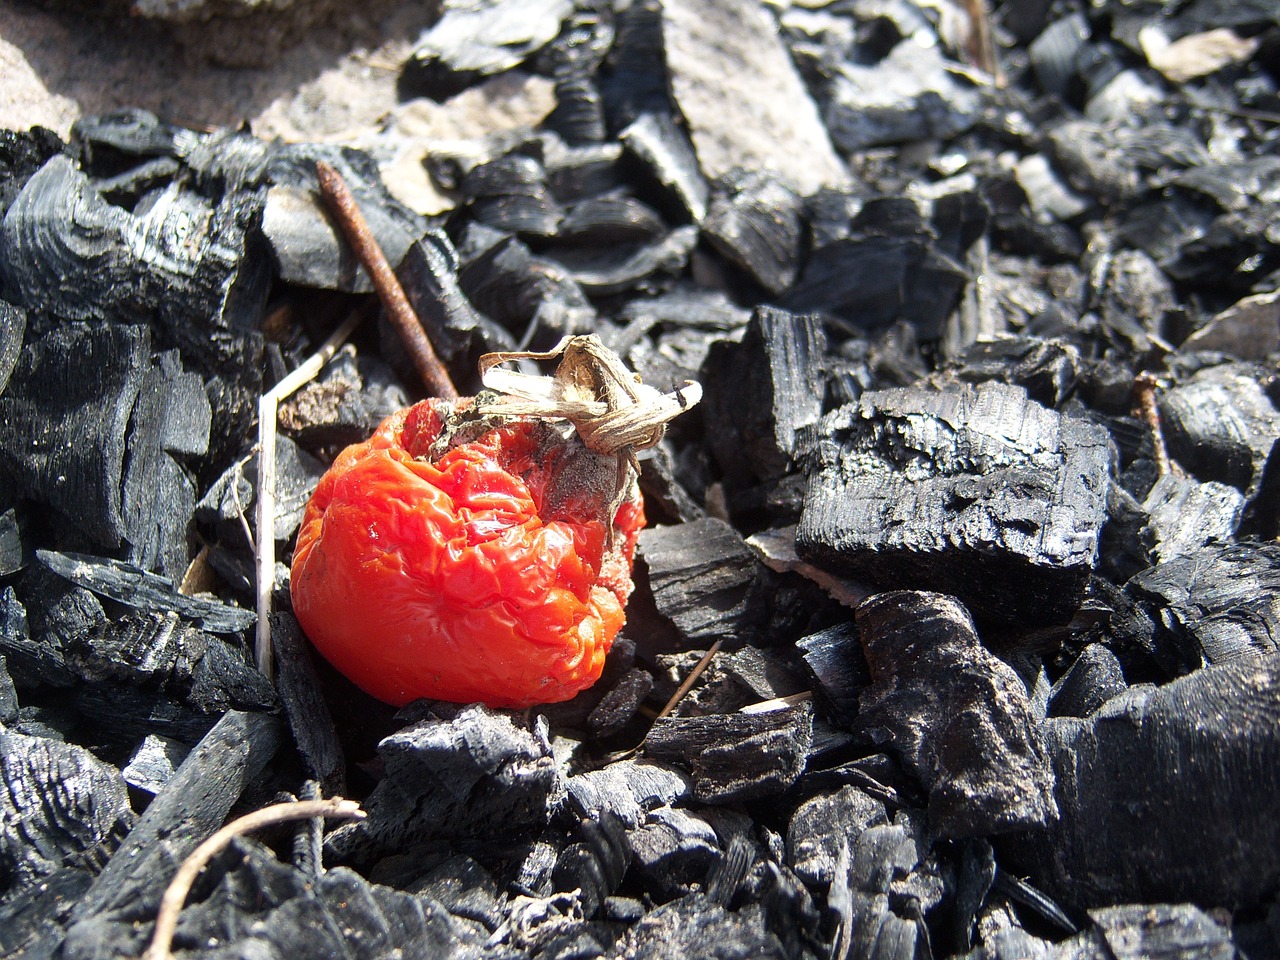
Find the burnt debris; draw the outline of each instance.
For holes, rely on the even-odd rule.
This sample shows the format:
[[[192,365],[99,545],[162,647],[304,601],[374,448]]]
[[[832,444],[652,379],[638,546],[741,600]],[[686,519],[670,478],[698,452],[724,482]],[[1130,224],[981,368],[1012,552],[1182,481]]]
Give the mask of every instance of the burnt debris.
[[[0,131],[0,954],[17,958],[139,957],[178,863],[231,817],[289,798],[354,797],[366,820],[278,827],[232,843],[199,878],[177,925],[176,957],[728,958],[1259,958],[1280,956],[1280,601],[1280,161],[1280,25],[1266,3],[764,3],[754,0],[448,2],[398,70],[403,105],[465,111],[470,100],[537,86],[549,100],[541,122],[415,145],[436,197],[429,209],[403,188],[398,120],[354,145],[268,141],[244,129],[192,130],[136,108],[80,118],[66,141],[47,130]],[[646,514],[626,623],[599,683],[570,702],[522,711],[419,701],[395,712],[354,688],[311,652],[288,607],[287,566],[274,570],[274,682],[253,666],[255,551],[267,536],[286,562],[305,502],[328,463],[422,391],[316,188],[317,160],[342,173],[459,390],[475,394],[482,353],[549,349],[565,335],[595,333],[657,388],[699,379],[706,397],[642,461]],[[258,530],[258,401],[352,316],[364,321],[315,378],[278,405],[274,516]]]

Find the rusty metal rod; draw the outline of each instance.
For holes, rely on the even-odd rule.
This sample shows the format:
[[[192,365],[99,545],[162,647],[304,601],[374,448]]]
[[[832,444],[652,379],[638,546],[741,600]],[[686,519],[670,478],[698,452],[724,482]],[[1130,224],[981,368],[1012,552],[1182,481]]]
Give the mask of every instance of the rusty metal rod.
[[[341,176],[331,165],[320,160],[316,167],[321,196],[337,221],[345,237],[368,274],[390,320],[408,351],[422,381],[432,395],[446,399],[457,399],[459,395],[446,369],[436,353],[406,295],[362,214],[350,190]]]

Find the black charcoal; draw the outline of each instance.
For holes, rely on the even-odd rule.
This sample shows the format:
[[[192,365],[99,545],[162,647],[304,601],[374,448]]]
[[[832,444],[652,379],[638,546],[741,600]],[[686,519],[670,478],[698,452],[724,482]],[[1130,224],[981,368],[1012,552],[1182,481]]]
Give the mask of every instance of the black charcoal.
[[[27,320],[25,311],[4,300],[0,300],[0,395],[3,395],[18,361],[27,327]]]
[[[1214,541],[1230,542],[1236,533],[1245,505],[1245,498],[1236,488],[1213,481],[1202,483],[1170,473],[1160,477],[1148,494],[1142,506],[1149,518],[1142,535],[1150,547],[1150,559],[1156,563],[1161,563],[1192,553]]]
[[[128,606],[172,612],[202,628],[214,633],[236,633],[252,625],[255,618],[254,612],[209,599],[179,594],[171,581],[126,563],[105,558],[37,550],[37,558],[52,571],[83,588]]]
[[[0,725],[10,726],[19,718],[19,702],[16,687],[8,669],[7,662],[4,656],[0,654]]]
[[[1169,669],[1189,669],[1200,665],[1269,658],[1280,649],[1280,597],[1280,545],[1247,543],[1235,545],[1222,543],[1205,546],[1139,573],[1131,579],[1125,588],[1172,639],[1173,646],[1166,655]]]
[[[846,183],[848,176],[823,126],[818,111],[781,40],[773,14],[754,0],[716,0],[712,4],[669,0],[662,5],[662,33],[673,101],[685,120],[704,176],[711,181],[741,168],[770,171],[803,195]],[[749,78],[743,75],[742,64],[752,64]],[[752,93],[743,96],[745,81]]]
[[[662,807],[648,813],[644,821],[626,833],[627,850],[633,860],[634,868],[662,899],[673,899],[689,892],[697,885],[703,885],[722,857],[717,833],[705,818],[684,808]]]
[[[559,248],[555,253],[556,262],[563,264],[574,281],[587,293],[600,296],[636,291],[660,291],[685,269],[698,239],[697,227],[686,225],[675,228],[656,240],[612,248],[594,249]]]
[[[643,113],[618,135],[622,143],[647,166],[655,178],[676,197],[691,221],[696,224],[701,224],[707,213],[710,190],[698,166],[697,158],[687,135],[667,113]]]
[[[643,702],[653,688],[653,675],[646,670],[632,667],[606,694],[588,716],[588,726],[597,737],[606,738],[621,732],[636,716]]]
[[[121,771],[124,780],[131,788],[153,796],[158,794],[171,779],[190,752],[190,747],[175,740],[149,733],[139,745]]]
[[[604,902],[620,885],[630,865],[631,852],[625,827],[619,819],[609,814],[603,814],[599,820],[584,820],[579,823],[577,834],[580,838],[565,848],[559,855],[553,873],[553,883],[556,890],[565,892],[577,889],[581,891],[583,915],[589,919],[594,916]]]
[[[847,860],[842,867],[842,857],[846,858],[862,833],[870,827],[888,824],[889,820],[884,803],[856,787],[846,786],[834,792],[818,794],[802,803],[792,816],[787,833],[787,861],[800,877],[812,886],[828,885],[838,878],[840,870],[847,869]]]
[[[510,715],[476,705],[460,709],[452,719],[424,719],[384,739],[377,748],[387,775],[365,800],[369,818],[337,829],[325,845],[331,857],[367,862],[386,853],[401,852],[442,839],[504,835],[548,823],[550,800],[564,785],[542,721],[531,730],[516,724]]]
[[[142,816],[75,909],[73,919],[90,922],[93,915],[110,908],[118,908],[140,896],[149,904],[157,904],[173,868],[193,849],[223,824],[231,807],[275,755],[280,742],[281,726],[277,719],[267,714],[230,711],[202,739]]]
[[[955,594],[979,616],[1038,625],[1069,620],[1079,604],[1097,553],[1097,538],[1104,519],[1109,461],[1107,433],[1091,423],[1050,411],[1029,400],[1023,390],[994,382],[957,390],[895,389],[864,394],[860,401],[831,413],[817,425],[815,463],[796,538],[800,555],[811,562],[888,587],[915,586]]]
[[[847,62],[837,66],[824,116],[832,138],[844,152],[855,153],[877,146],[938,138],[943,140],[963,132],[977,120],[981,101],[976,89],[954,76],[937,45],[922,46],[911,38],[902,41],[880,62],[870,66]]]
[[[1261,361],[1280,350],[1280,290],[1244,298],[1212,317],[1183,341],[1182,348],[1188,350],[1223,352],[1240,360]]]
[[[725,522],[710,517],[676,525],[641,531],[639,552],[648,570],[648,579],[659,613],[674,624],[686,646],[706,645],[720,637],[749,638],[759,622],[759,562],[738,533]]]
[[[124,781],[116,769],[102,762],[82,747],[0,728],[0,842],[0,869],[15,890],[29,887],[64,866],[74,866],[94,872],[103,865],[135,821]]]
[[[273,531],[277,541],[285,541],[292,537],[299,527],[307,503],[328,466],[286,436],[278,436],[276,442],[276,508],[274,516]],[[247,459],[234,463],[213,485],[193,508],[196,518],[205,523],[216,524],[225,538],[234,542],[243,536],[243,524],[253,516],[259,470],[257,453]]]
[[[0,513],[0,577],[6,577],[22,569],[26,562],[21,526],[14,507]]]
[[[1274,815],[1274,798],[1280,788],[1280,658],[1272,656],[1205,668],[1161,687],[1132,687],[1086,719],[1050,719],[1045,725],[1046,747],[1057,775],[1056,801],[1061,813],[1059,823],[1017,856],[1034,858],[1031,880],[1070,908],[1125,902],[1193,902],[1224,905],[1248,902],[1256,889],[1274,886],[1280,876],[1280,823]]]
[[[967,611],[953,599],[940,595],[901,591],[875,595],[857,608],[857,626],[873,684],[860,695],[857,729],[878,743],[890,746],[928,790],[930,821],[941,836],[958,837],[988,835],[1042,826],[1054,820],[1053,775],[1023,684],[1013,670],[982,647]]]
[[[1113,697],[1125,692],[1127,686],[1120,661],[1109,648],[1100,643],[1091,643],[1083,650],[1070,668],[1053,686],[1048,707],[1052,716],[1086,718]]]
[[[524,237],[549,237],[555,234],[564,213],[549,191],[542,165],[532,157],[514,153],[479,165],[467,174],[460,188],[469,199],[471,214],[477,222],[489,228]]]
[[[519,0],[515,4],[481,0],[449,0],[437,22],[416,42],[411,63],[414,71],[408,78],[410,84],[422,93],[442,101],[482,78],[513,69],[556,37],[564,20],[573,12],[574,4],[569,0]]]
[[[304,387],[279,405],[279,425],[303,447],[313,451],[323,447],[342,447],[367,439],[387,416],[409,405],[407,395],[386,364],[369,356],[357,357],[353,349],[348,346],[341,349],[329,363],[321,377]],[[245,462],[239,495],[243,496],[252,473]],[[412,252],[406,256],[406,264],[413,256]],[[420,317],[426,315],[419,309]]]
[[[654,723],[645,742],[646,753],[653,757],[679,763],[692,773],[695,797],[707,803],[731,803],[779,794],[791,787],[805,770],[813,734],[813,706],[807,702],[762,713],[717,714],[699,717],[662,718]]]
[[[649,811],[686,800],[692,793],[692,784],[688,774],[669,765],[643,759],[612,763],[600,769],[576,774],[569,778],[566,785],[568,800],[579,817],[601,818],[607,815],[616,817],[629,828],[640,824]]]
[[[7,658],[8,670],[19,686],[39,686],[68,687],[74,683],[74,674],[67,665],[60,638],[43,623],[37,623],[37,636],[32,636],[26,609],[12,586],[6,586],[0,593],[0,653]],[[41,622],[57,616],[57,610],[46,609],[42,603],[38,609]],[[97,611],[100,617],[102,613],[100,606]],[[57,602],[51,595],[48,600]],[[47,597],[38,597],[42,602]]]
[[[292,614],[280,612],[271,615],[272,636],[276,659],[276,685],[284,712],[293,735],[297,751],[307,770],[308,776],[319,783],[324,796],[343,796],[346,792],[345,757],[329,707],[323,697],[319,678],[311,657],[310,649]]]
[[[859,641],[855,624],[850,621],[808,635],[795,642],[800,651],[803,663],[813,682],[815,694],[827,714],[836,724],[848,728],[855,720],[858,709],[858,698],[864,688],[870,684],[870,674]]]
[[[791,469],[797,450],[797,432],[817,422],[822,410],[821,392],[815,389],[827,341],[819,318],[761,306],[755,310],[740,342],[719,341],[711,346],[702,376],[706,387],[702,414],[707,418],[711,446],[730,486],[738,489],[760,481],[777,480]]]
[[[651,911],[625,934],[619,946],[619,955],[638,960],[677,960],[688,957],[752,957],[758,960],[784,960],[788,955],[776,935],[768,929],[760,905],[752,904],[736,912],[731,912],[700,893],[693,893]]]
[[[703,235],[725,258],[748,274],[768,293],[776,296],[790,287],[798,274],[804,236],[804,220],[801,200],[792,190],[768,175],[754,172],[727,178],[723,183],[725,190],[713,200],[702,226]]]
[[[1243,364],[1229,364],[1204,370],[1159,396],[1158,402],[1171,456],[1202,481],[1217,481],[1233,485],[1248,495],[1255,493],[1274,440],[1280,433],[1280,414],[1264,390],[1260,369]]]
[[[558,36],[543,52],[540,58],[542,70],[555,80],[556,106],[543,125],[556,132],[569,144],[591,144],[606,140],[606,128],[603,102],[597,79],[599,67],[612,46],[615,35],[612,12],[575,5]]]
[[[1187,903],[1155,904],[1135,903],[1089,910],[1091,926],[1078,936],[1059,945],[1052,956],[1066,960],[1086,960],[1103,954],[1118,960],[1136,960],[1153,957],[1181,957],[1198,960],[1230,960],[1239,956],[1229,928],[1197,906]]]

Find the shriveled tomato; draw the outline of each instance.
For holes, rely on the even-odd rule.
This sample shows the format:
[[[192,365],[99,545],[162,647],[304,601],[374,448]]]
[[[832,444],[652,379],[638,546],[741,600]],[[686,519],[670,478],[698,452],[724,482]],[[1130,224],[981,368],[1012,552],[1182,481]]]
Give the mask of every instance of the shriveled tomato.
[[[292,605],[302,628],[319,652],[357,685],[379,699],[398,706],[420,697],[515,707],[566,700],[593,683],[623,622],[637,537],[645,518],[633,473],[635,438],[625,433],[614,446],[596,439],[610,430],[606,416],[618,413],[619,403],[584,407],[580,396],[566,401],[557,394],[547,409],[576,411],[603,428],[590,432],[591,446],[579,435],[583,425],[571,417],[532,414],[527,397],[509,405],[429,400],[389,417],[369,440],[345,449],[323,477],[306,510],[292,561]],[[675,415],[667,400],[661,422]],[[691,401],[681,396],[677,412]]]

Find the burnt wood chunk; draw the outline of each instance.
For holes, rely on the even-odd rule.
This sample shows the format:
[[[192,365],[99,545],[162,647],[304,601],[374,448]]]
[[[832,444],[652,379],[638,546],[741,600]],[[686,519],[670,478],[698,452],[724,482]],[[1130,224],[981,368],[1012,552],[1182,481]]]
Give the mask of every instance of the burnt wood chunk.
[[[1217,481],[1235,486],[1250,497],[1256,492],[1271,448],[1280,431],[1280,414],[1263,388],[1264,371],[1260,368],[1245,364],[1229,364],[1203,370],[1157,398],[1171,456],[1203,481]]]
[[[705,394],[702,406],[712,449],[730,487],[743,488],[757,482],[781,478],[792,466],[799,431],[817,422],[821,413],[821,391],[814,386],[822,380],[819,366],[828,342],[817,316],[796,314],[763,305],[755,310],[740,342],[718,341],[712,345],[702,371]]]
[[[1094,946],[1104,949],[1117,960],[1143,960],[1154,957],[1183,957],[1201,960],[1231,960],[1239,955],[1233,942],[1231,929],[1195,905],[1187,903],[1156,904],[1134,903],[1088,911],[1092,926],[1076,940],[1064,945],[1067,956],[1092,956]],[[1072,951],[1077,944],[1081,947],[1078,954]]]
[[[622,143],[642,162],[647,166],[657,181],[676,196],[693,223],[700,224],[706,216],[709,198],[709,187],[698,166],[697,157],[687,135],[667,113],[645,112],[637,118],[619,134]]]
[[[860,693],[870,682],[870,675],[859,641],[855,624],[851,620],[806,636],[795,642],[801,653],[802,661],[813,683],[815,694],[833,722],[847,728],[855,721]]]
[[[1193,552],[1213,541],[1231,541],[1238,527],[1245,507],[1245,497],[1235,487],[1212,481],[1200,483],[1188,478],[1167,474],[1159,478],[1142,504],[1149,518],[1143,533],[1150,546],[1151,560],[1159,564]]]
[[[7,586],[0,593],[0,653],[7,658],[9,672],[17,685],[24,687],[46,685],[54,687],[67,687],[73,685],[75,676],[66,663],[61,643],[55,637],[32,635],[26,609],[13,588]]]
[[[776,935],[769,930],[763,910],[757,902],[733,913],[701,893],[692,893],[654,909],[627,931],[619,945],[618,955],[639,960],[679,960],[690,957],[751,957],[760,960],[783,960],[789,955]]]
[[[477,704],[457,710],[447,703],[438,708],[452,720],[433,717],[419,721],[385,738],[377,747],[387,775],[366,798],[367,819],[337,828],[326,841],[326,851],[336,858],[361,862],[444,839],[501,836],[547,824],[550,799],[564,786],[542,720],[531,729],[518,725],[510,715]]]
[[[1157,644],[1157,649],[1172,650],[1165,659],[1177,655],[1180,660],[1166,664],[1172,669],[1189,669],[1203,665],[1273,657],[1280,649],[1280,546],[1272,543],[1211,544],[1137,574],[1126,584],[1126,591],[1138,601],[1173,644]]]
[[[12,725],[19,715],[19,702],[16,687],[8,669],[7,662],[4,656],[0,654],[0,725]]]
[[[722,859],[718,835],[712,825],[705,817],[683,808],[662,807],[648,813],[640,825],[626,832],[626,845],[635,870],[662,899],[672,899],[690,892],[695,886],[703,884]]]
[[[646,740],[646,751],[650,756],[679,763],[689,769],[693,776],[695,797],[707,803],[730,803],[780,794],[792,786],[804,771],[813,737],[812,704],[806,703],[766,712],[710,715],[698,717],[664,718],[655,723]]]
[[[740,535],[728,524],[715,518],[704,518],[681,524],[642,530],[639,541],[639,551],[648,569],[649,581],[658,612],[674,623],[687,647],[706,646],[719,637],[746,639],[757,625],[758,615],[756,590],[759,568],[757,559]]]
[[[863,832],[873,826],[888,824],[889,820],[884,804],[856,787],[846,786],[834,792],[818,794],[802,803],[792,816],[787,833],[787,861],[798,875],[810,885],[817,886],[834,882],[842,870],[847,870],[849,853]]]
[[[684,801],[692,794],[692,784],[688,775],[675,767],[649,760],[640,759],[613,763],[602,768],[573,775],[567,781],[567,799],[573,810],[581,817],[601,818],[607,815],[616,817],[629,828],[639,825],[650,810]]]
[[[800,556],[832,569],[867,579],[883,587],[917,587],[949,593],[961,599],[980,617],[1037,626],[1068,621],[1078,606],[1097,554],[1098,536],[1104,520],[1109,463],[1107,433],[1099,426],[1049,410],[1029,400],[1024,390],[995,382],[942,392],[913,387],[873,392],[823,418],[815,428],[814,464],[796,537]]]
[[[790,188],[765,172],[737,173],[722,180],[724,192],[715,198],[702,225],[703,236],[729,261],[744,271],[771,295],[779,295],[793,284],[798,274],[805,226],[802,201]]]
[[[1052,772],[1026,690],[1016,673],[982,646],[966,609],[953,598],[935,594],[903,591],[874,595],[856,609],[857,625],[873,684],[860,695],[857,729],[879,743],[890,746],[928,791],[930,820],[941,837],[983,836],[1046,825],[1056,817]]]
[[[98,760],[83,747],[41,737],[30,736],[0,727],[0,871],[15,890],[30,886],[67,865],[95,871],[105,862],[134,821],[125,784],[118,770]]]
[[[0,396],[4,392],[18,361],[27,327],[26,311],[4,300],[0,300]]]
[[[1123,693],[1127,687],[1120,662],[1113,652],[1099,642],[1086,647],[1068,671],[1054,684],[1050,695],[1049,710],[1053,716],[1070,717],[1087,717],[1113,697]]]
[[[255,618],[254,612],[210,599],[178,593],[172,581],[124,562],[78,554],[39,550],[36,557],[49,569],[78,586],[131,607],[172,612],[212,633],[236,633],[252,625]]]
[[[141,898],[153,911],[178,862],[223,824],[231,808],[249,785],[253,784],[279,748],[281,731],[279,719],[267,714],[228,711],[191,752],[176,773],[144,813],[73,912],[73,920],[85,920],[102,911],[119,907]]]
[[[1062,815],[1057,825],[1021,851],[1034,883],[1068,907],[1100,906],[1120,902],[1193,902],[1226,905],[1251,901],[1258,889],[1274,888],[1280,878],[1280,819],[1275,816],[1275,798],[1280,795],[1280,658],[1275,656],[1208,667],[1160,687],[1138,686],[1111,700],[1087,719],[1050,719],[1045,726],[1046,747],[1057,776],[1056,800]]]
[[[277,675],[276,685],[299,755],[306,767],[309,778],[319,781],[323,796],[343,796],[346,792],[346,773],[345,758],[332,715],[323,696],[308,644],[292,614],[278,611],[271,617],[273,646],[275,651]]]

